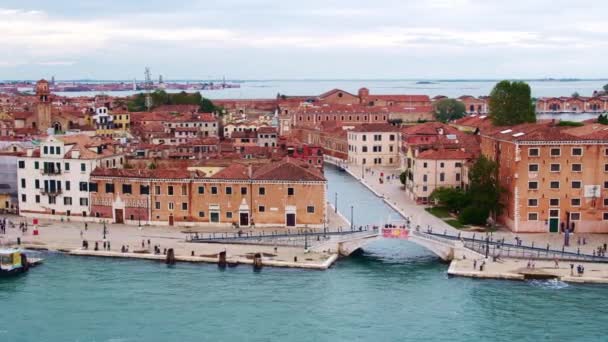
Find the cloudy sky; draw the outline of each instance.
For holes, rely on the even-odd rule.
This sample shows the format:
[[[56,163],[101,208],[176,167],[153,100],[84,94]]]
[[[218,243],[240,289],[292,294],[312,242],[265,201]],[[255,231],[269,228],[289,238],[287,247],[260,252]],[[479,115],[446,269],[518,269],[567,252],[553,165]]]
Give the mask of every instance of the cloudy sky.
[[[116,79],[142,78],[144,66],[150,66],[154,74],[162,73],[166,78],[201,79],[225,77],[235,79],[320,78],[506,78],[570,77],[593,78],[608,77],[608,68],[605,64],[608,54],[608,1],[566,0],[347,0],[309,0],[305,1],[277,0],[79,0],[1,0],[0,5],[0,79],[35,79],[55,75],[58,79],[81,78]]]

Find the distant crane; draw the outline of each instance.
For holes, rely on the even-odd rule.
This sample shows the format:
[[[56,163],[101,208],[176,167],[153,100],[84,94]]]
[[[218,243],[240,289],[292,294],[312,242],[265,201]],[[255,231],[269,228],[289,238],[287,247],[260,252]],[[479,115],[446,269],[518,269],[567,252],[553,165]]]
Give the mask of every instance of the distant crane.
[[[145,71],[145,77],[144,86],[146,90],[145,101],[145,106],[149,112],[152,106],[151,90],[153,87],[153,81],[152,83],[150,68],[146,66]]]

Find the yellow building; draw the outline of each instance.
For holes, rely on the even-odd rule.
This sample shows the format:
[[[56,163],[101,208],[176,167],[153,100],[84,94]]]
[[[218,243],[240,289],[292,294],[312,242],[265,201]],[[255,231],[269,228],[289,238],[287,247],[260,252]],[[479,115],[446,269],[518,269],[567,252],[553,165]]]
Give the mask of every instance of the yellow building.
[[[117,113],[112,113],[114,127],[116,130],[127,131],[130,129],[130,114],[127,112],[121,112]]]

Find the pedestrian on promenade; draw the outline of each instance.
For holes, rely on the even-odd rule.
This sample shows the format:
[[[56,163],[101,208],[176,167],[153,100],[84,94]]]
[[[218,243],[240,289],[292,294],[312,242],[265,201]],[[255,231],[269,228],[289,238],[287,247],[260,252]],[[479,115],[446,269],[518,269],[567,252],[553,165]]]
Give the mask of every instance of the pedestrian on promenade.
[[[149,248],[151,244],[151,240],[149,238],[147,241],[148,246]]]
[[[571,262],[570,266],[571,272],[571,276],[573,276],[574,263],[573,265]]]
[[[473,268],[475,271],[477,264],[477,260],[475,259],[473,263]]]
[[[110,248],[110,243],[108,240],[107,245],[107,250],[110,251],[111,247]]]
[[[85,222],[84,227],[85,227],[85,231],[89,230],[88,229],[88,224],[89,223]]]
[[[554,260],[556,270],[558,267],[559,269],[559,265],[558,260],[556,257]]]
[[[145,248],[145,241],[143,240],[142,239],[141,244],[142,249]]]

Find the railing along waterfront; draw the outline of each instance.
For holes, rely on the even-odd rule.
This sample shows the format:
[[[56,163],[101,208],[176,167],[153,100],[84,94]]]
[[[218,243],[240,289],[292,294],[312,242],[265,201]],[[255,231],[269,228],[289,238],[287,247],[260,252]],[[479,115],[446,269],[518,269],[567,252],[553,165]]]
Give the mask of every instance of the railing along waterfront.
[[[460,234],[456,235],[452,235],[445,232],[443,234],[430,231],[417,233],[421,235],[436,240],[442,240],[462,241],[465,247],[489,257],[503,257],[527,259],[542,259],[553,260],[578,261],[599,262],[608,263],[608,257],[582,253],[580,251],[574,252],[570,251],[566,251],[563,246],[561,250],[551,249],[549,244],[545,247],[534,246],[534,241],[530,245],[520,244],[514,244],[505,242],[504,238],[496,240],[489,236],[478,238],[474,235],[471,237],[466,237]]]
[[[307,247],[318,243],[322,243],[328,241],[333,237],[349,236],[351,237],[366,236],[370,234],[378,234],[380,230],[376,227],[360,227],[352,230],[348,229],[328,230],[299,229],[295,230],[264,232],[247,232],[243,231],[232,233],[189,233],[186,238],[186,242],[197,243],[221,243],[244,244],[252,244],[282,246],[303,246]]]

